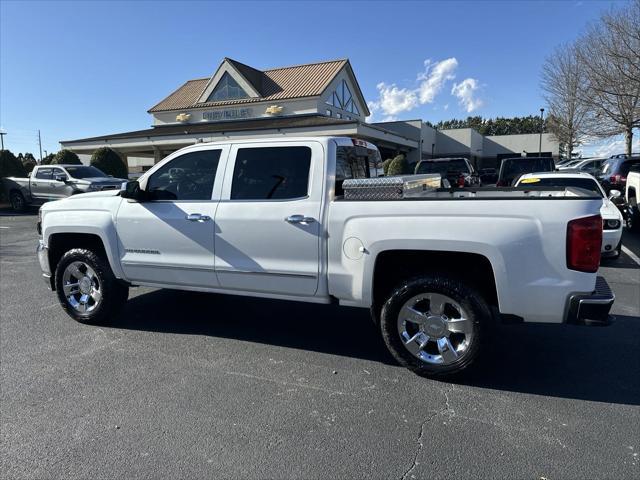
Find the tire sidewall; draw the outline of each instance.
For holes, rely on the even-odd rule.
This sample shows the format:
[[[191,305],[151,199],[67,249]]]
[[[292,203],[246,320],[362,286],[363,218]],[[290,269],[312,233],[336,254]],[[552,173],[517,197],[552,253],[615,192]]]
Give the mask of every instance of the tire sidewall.
[[[90,250],[84,249],[72,249],[64,254],[58,263],[55,274],[56,293],[63,308],[69,316],[82,323],[93,324],[101,322],[107,318],[113,311],[114,307],[118,305],[119,296],[123,287],[118,284],[107,262]],[[86,263],[93,269],[97,276],[101,286],[102,297],[98,306],[90,312],[78,312],[70,305],[65,296],[62,286],[62,279],[64,271],[69,264],[76,261],[80,261]]]
[[[468,287],[459,280],[451,277],[439,276],[423,276],[406,281],[395,289],[382,308],[380,323],[381,332],[384,340],[393,356],[400,364],[421,375],[435,377],[456,374],[469,367],[476,359],[479,353],[491,315],[488,306],[482,297],[474,290]],[[420,360],[409,352],[404,346],[397,329],[397,320],[401,308],[412,297],[424,293],[438,293],[446,295],[454,300],[466,311],[473,323],[473,334],[471,342],[464,355],[454,363],[447,365],[433,365]]]
[[[25,205],[26,207],[24,196],[19,192],[15,192],[15,191],[10,194],[10,202],[13,210],[17,212],[23,212],[25,209]],[[18,203],[17,205],[15,204]]]

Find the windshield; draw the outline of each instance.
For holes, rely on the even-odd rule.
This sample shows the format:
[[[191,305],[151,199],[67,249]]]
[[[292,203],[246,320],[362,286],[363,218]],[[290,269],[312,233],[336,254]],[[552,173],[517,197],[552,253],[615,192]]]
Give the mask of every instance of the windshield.
[[[510,159],[504,160],[501,167],[500,175],[503,180],[512,180],[521,175],[526,173],[543,172],[548,172],[554,170],[553,158],[525,158]]]
[[[90,166],[69,166],[65,168],[71,177],[80,179],[98,177],[107,177],[109,176],[97,168]]]
[[[464,159],[454,159],[447,161],[424,161],[420,163],[416,172],[418,174],[429,174],[436,173],[441,175],[441,177],[445,177],[448,172],[469,172],[469,169]]]
[[[530,186],[566,187],[571,187],[583,189],[596,194],[601,197],[603,196],[602,192],[598,184],[595,180],[588,178],[557,177],[539,178],[529,177],[520,181],[517,186],[521,187],[525,185]]]

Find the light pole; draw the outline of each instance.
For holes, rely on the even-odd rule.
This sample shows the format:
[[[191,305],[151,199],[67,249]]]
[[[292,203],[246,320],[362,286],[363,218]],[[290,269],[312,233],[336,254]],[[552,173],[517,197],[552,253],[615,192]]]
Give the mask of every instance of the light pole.
[[[1,149],[4,150],[4,135],[8,134],[4,131],[0,131],[0,135]]]
[[[544,108],[540,108],[540,125],[539,144],[539,155],[541,158],[542,144],[542,137],[543,131],[544,119],[543,121]]]

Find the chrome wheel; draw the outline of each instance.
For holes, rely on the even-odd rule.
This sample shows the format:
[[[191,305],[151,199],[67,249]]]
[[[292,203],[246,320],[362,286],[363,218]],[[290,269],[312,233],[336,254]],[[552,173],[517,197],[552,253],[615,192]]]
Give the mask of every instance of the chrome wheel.
[[[101,283],[96,273],[87,263],[80,261],[74,261],[65,268],[62,278],[62,286],[65,298],[74,310],[80,313],[88,313],[97,308],[102,299]]]
[[[438,365],[446,365],[454,363],[464,356],[473,338],[473,322],[468,314],[458,302],[445,295],[437,293],[424,293],[411,298],[401,307],[397,321],[397,329],[404,346],[411,354],[426,363]]]

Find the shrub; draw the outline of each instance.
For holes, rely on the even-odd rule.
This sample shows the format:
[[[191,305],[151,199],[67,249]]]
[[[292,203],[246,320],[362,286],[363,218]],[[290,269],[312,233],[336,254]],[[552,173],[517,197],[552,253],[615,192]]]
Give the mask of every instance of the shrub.
[[[96,150],[91,157],[90,164],[104,172],[108,175],[112,175],[113,177],[126,179],[128,176],[128,168],[124,161],[116,151],[108,147],[103,147]]]
[[[393,159],[391,158],[384,160],[382,164],[383,172],[385,176],[389,174],[388,173],[389,166],[391,163]]]
[[[43,158],[41,164],[43,165],[47,165],[51,164],[54,158],[55,158],[55,154],[51,153],[49,154]]]
[[[23,165],[15,156],[11,151],[7,150],[0,150],[0,178],[7,177],[15,176],[20,177],[26,177],[27,173]]]
[[[58,152],[55,155],[50,164],[74,164],[81,165],[82,163],[79,158],[77,154],[67,149],[63,149]]]
[[[409,167],[406,157],[402,153],[394,158],[388,166],[387,175],[391,176],[400,175],[408,173]]]
[[[28,173],[30,173],[34,168],[37,164],[37,162],[34,156],[30,153],[26,153],[23,158],[22,160],[22,164],[27,172]]]

